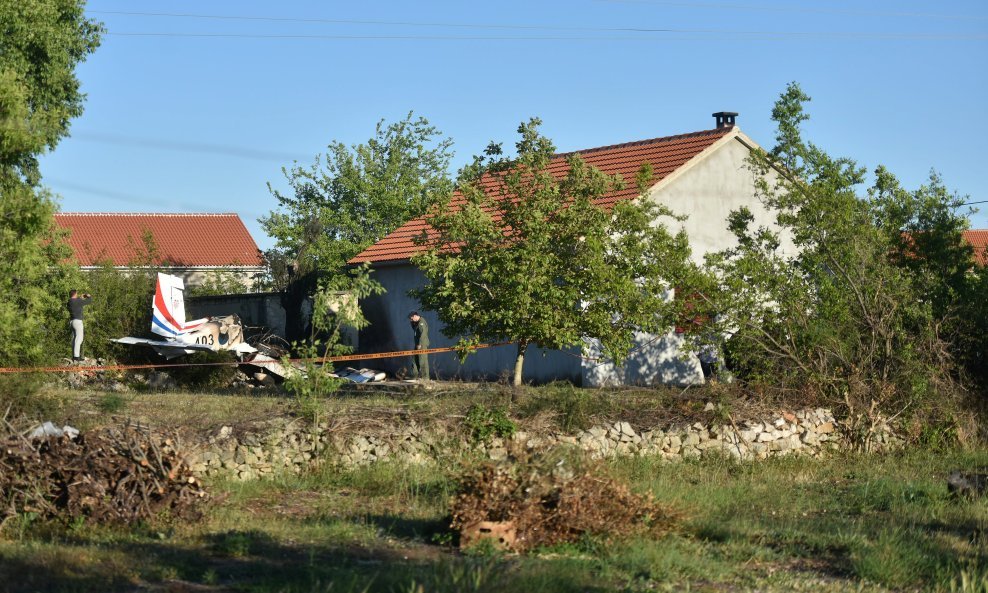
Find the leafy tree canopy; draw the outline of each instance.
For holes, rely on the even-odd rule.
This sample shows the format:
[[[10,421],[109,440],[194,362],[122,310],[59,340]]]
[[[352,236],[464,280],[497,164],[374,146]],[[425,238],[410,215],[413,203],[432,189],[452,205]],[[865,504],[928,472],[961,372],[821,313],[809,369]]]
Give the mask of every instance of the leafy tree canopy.
[[[744,208],[729,215],[739,245],[707,259],[720,289],[707,305],[719,314],[724,331],[735,332],[732,350],[748,377],[808,389],[849,408],[849,418],[870,418],[876,406],[894,412],[930,410],[956,392],[949,348],[938,331],[950,298],[952,287],[971,265],[970,252],[959,238],[968,221],[954,210],[962,200],[947,192],[935,174],[929,184],[912,193],[905,191],[885,168],[877,169],[875,185],[863,196],[859,191],[865,180],[865,170],[851,159],[833,157],[804,139],[800,125],[808,118],[803,106],[810,98],[793,82],[777,101],[772,118],[778,123],[777,145],[768,152],[755,151],[749,163],[757,175],[757,193],[766,206],[777,213],[776,226],[753,228],[751,213]],[[791,237],[797,251],[787,254],[780,250],[782,232]]]
[[[411,218],[421,215],[432,198],[449,192],[451,185],[448,175],[452,143],[425,119],[409,113],[403,120],[388,124],[383,120],[377,124],[374,136],[367,143],[348,147],[339,142],[330,143],[326,156],[318,156],[311,167],[296,166],[283,170],[291,190],[287,194],[270,187],[280,206],[260,221],[265,231],[276,240],[276,247],[267,254],[276,275],[275,285],[282,288],[287,282],[287,267],[291,266],[298,275],[319,271],[339,272],[345,267],[346,261]]]
[[[696,271],[690,263],[686,234],[673,235],[657,220],[670,212],[645,199],[619,202],[611,210],[597,206],[595,200],[626,183],[621,178],[604,174],[574,154],[567,159],[568,171],[559,179],[547,170],[556,150],[550,140],[539,133],[540,120],[534,118],[518,127],[517,157],[505,159],[499,145],[493,144],[460,173],[456,200],[445,199],[430,209],[426,217],[434,232],[419,239],[429,249],[413,258],[413,263],[423,270],[430,283],[412,293],[426,308],[438,312],[448,337],[465,336],[464,342],[493,341],[518,342],[513,383],[520,384],[525,353],[529,345],[558,349],[584,344],[585,339],[597,339],[606,355],[621,362],[632,348],[635,331],[666,331],[673,323],[678,303],[668,298],[671,286],[681,286]],[[652,171],[646,164],[637,179],[642,192],[647,187]]]
[[[62,348],[54,348],[55,339],[65,339],[67,322],[64,306],[70,282],[77,280],[77,268],[64,262],[70,253],[54,229],[53,214],[56,209],[54,196],[40,186],[39,155],[55,146],[68,132],[70,120],[82,113],[83,96],[74,72],[76,66],[98,46],[100,26],[84,17],[84,2],[77,0],[0,0],[0,292],[5,296],[0,302],[0,358],[4,364],[28,364],[50,359],[58,352],[67,352],[67,339]]]

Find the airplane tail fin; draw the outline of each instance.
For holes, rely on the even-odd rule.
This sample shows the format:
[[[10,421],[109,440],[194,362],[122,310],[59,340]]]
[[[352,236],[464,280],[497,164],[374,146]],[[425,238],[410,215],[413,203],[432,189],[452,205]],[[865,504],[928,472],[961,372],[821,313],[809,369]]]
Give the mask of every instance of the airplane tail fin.
[[[157,276],[156,287],[152,310],[151,331],[156,334],[168,337],[175,337],[193,331],[207,321],[205,318],[186,322],[184,306],[184,283],[181,278],[159,272]]]

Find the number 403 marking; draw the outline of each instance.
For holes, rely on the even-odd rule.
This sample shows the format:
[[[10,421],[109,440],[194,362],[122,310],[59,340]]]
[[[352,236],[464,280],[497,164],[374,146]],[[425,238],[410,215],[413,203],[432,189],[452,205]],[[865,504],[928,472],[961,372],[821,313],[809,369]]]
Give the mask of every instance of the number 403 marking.
[[[205,334],[197,337],[195,343],[198,345],[207,345],[211,346],[215,344],[215,339],[213,334]]]

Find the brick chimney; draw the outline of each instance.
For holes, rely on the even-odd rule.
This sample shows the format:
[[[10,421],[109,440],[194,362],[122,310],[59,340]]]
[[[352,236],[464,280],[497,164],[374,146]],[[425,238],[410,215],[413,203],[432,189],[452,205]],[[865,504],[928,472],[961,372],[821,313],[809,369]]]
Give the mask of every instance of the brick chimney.
[[[738,115],[738,112],[716,112],[711,115],[716,118],[716,128],[734,127],[735,123],[735,120]]]

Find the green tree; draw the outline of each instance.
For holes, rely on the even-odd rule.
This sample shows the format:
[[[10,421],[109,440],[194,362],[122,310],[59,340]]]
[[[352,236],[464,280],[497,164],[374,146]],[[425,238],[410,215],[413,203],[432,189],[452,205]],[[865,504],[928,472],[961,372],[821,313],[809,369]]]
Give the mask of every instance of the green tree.
[[[974,264],[973,248],[963,240],[963,232],[969,228],[969,212],[961,209],[967,198],[948,191],[938,173],[931,171],[928,182],[915,191],[905,190],[887,168],[879,166],[875,171],[876,183],[869,190],[870,204],[876,225],[885,233],[889,242],[894,246],[893,261],[910,272],[924,298],[931,303],[936,317],[943,318],[954,310],[968,282],[968,274]]]
[[[132,253],[125,270],[117,269],[109,259],[97,262],[97,267],[85,273],[81,285],[84,291],[92,294],[93,301],[86,311],[86,341],[85,350],[89,356],[109,358],[130,363],[157,361],[158,357],[150,348],[143,348],[115,343],[110,340],[126,336],[144,336],[148,334],[151,324],[151,312],[157,272],[161,270],[163,264],[160,251],[151,232],[146,229],[140,238],[128,237],[128,243]]]
[[[295,397],[295,406],[300,415],[318,424],[320,408],[319,399],[336,391],[343,380],[332,376],[333,366],[328,358],[353,352],[352,347],[348,342],[348,334],[364,328],[369,324],[360,308],[360,300],[385,292],[382,285],[371,278],[370,264],[365,264],[323,280],[313,297],[312,332],[307,342],[300,347],[300,356],[304,359],[303,368],[289,374],[284,385]],[[286,359],[283,363],[287,368],[296,368]]]
[[[916,215],[892,214],[890,203],[905,203],[901,194],[892,199],[891,177],[880,169],[872,201],[857,194],[865,179],[864,170],[851,159],[832,157],[802,137],[801,124],[808,118],[803,107],[809,97],[793,82],[778,100],[772,115],[779,127],[776,146],[769,152],[754,151],[750,163],[757,176],[757,191],[764,204],[777,213],[775,228],[752,228],[752,215],[745,208],[730,214],[730,224],[739,245],[707,259],[721,288],[711,303],[724,327],[736,330],[732,350],[752,376],[817,393],[833,405],[846,405],[849,418],[872,418],[874,410],[928,412],[947,403],[953,390],[951,361],[937,330],[938,322],[931,299],[925,298],[924,287],[898,249],[908,222]],[[793,240],[795,253],[782,252],[782,232]]]
[[[956,322],[952,332],[955,357],[964,364],[969,376],[974,380],[983,401],[988,387],[988,268],[977,264],[967,276],[964,289],[959,298],[954,318]]]
[[[429,249],[412,258],[430,282],[412,293],[426,308],[438,312],[447,337],[461,336],[464,344],[482,341],[512,341],[518,343],[513,382],[520,385],[525,354],[530,345],[558,349],[583,344],[585,338],[598,339],[605,354],[620,363],[632,349],[635,331],[664,332],[673,324],[680,303],[667,297],[672,286],[683,286],[696,271],[689,261],[688,241],[684,233],[673,235],[656,220],[672,213],[645,199],[618,202],[610,210],[599,206],[594,201],[625,183],[585,164],[578,154],[568,157],[566,174],[560,179],[548,169],[555,152],[550,140],[539,134],[540,121],[534,118],[518,127],[517,157],[502,158],[500,145],[494,145],[461,172],[456,200],[444,199],[428,211],[427,220],[433,231],[419,239]],[[643,192],[651,176],[651,169],[644,165],[637,182]]]
[[[82,113],[83,96],[73,69],[98,46],[100,25],[85,18],[82,0],[0,0],[0,294],[4,295],[0,302],[0,364],[7,366],[35,364],[53,359],[58,352],[67,352],[67,344],[57,347],[54,342],[67,336],[65,306],[69,285],[77,279],[77,268],[66,263],[69,253],[60,234],[55,229],[53,218],[56,207],[54,196],[40,185],[39,156],[68,134],[70,120]]]
[[[311,167],[296,166],[283,170],[291,191],[283,193],[269,186],[280,207],[260,220],[262,227],[277,243],[267,254],[275,275],[275,287],[282,288],[286,285],[289,266],[298,277],[314,271],[335,272],[342,271],[348,260],[413,217],[421,215],[434,196],[449,192],[451,185],[448,174],[452,143],[425,119],[409,113],[403,120],[387,125],[383,119],[377,124],[374,136],[366,143],[349,147],[339,142],[330,143],[326,157],[318,156]]]

